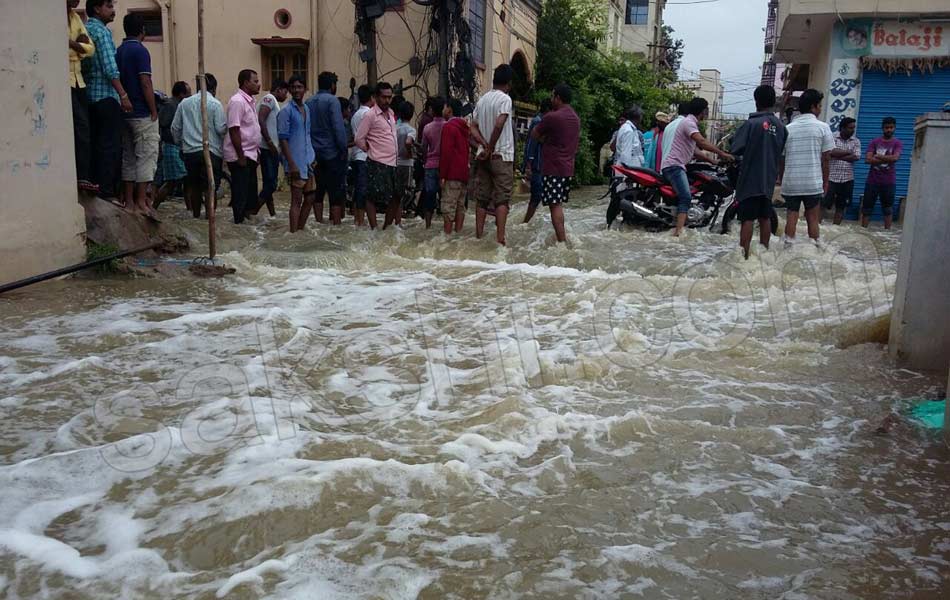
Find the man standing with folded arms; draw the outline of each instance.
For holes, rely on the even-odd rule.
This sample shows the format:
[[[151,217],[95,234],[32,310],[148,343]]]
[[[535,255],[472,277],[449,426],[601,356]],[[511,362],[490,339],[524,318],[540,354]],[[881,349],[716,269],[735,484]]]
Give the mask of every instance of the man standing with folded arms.
[[[231,175],[232,210],[234,222],[239,225],[244,222],[248,209],[256,206],[258,192],[257,165],[261,132],[254,97],[259,93],[261,86],[258,75],[254,70],[246,69],[240,72],[238,77],[239,89],[230,99],[227,109],[227,122],[229,138],[224,145],[224,159],[228,164]]]
[[[784,157],[780,170],[780,183],[785,201],[787,214],[784,242],[786,247],[794,245],[800,211],[804,205],[808,234],[814,244],[818,247],[820,231],[819,218],[822,200],[828,192],[831,154],[836,146],[829,126],[817,118],[820,113],[823,95],[815,89],[807,89],[799,99],[800,114],[787,127],[787,138]]]
[[[90,131],[86,87],[81,70],[81,60],[95,55],[95,48],[90,39],[81,18],[75,11],[80,0],[66,0],[69,68],[69,82],[71,89],[72,110],[74,129],[74,143],[76,163],[77,184],[80,191],[94,194],[99,192],[99,188],[90,181]]]

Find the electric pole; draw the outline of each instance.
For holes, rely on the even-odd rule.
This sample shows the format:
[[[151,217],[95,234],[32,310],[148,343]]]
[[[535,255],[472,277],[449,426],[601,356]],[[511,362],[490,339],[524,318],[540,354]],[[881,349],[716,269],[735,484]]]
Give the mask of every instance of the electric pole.
[[[367,83],[372,89],[377,84],[378,80],[377,45],[376,19],[365,19],[366,39],[367,67]]]
[[[439,92],[442,97],[448,99],[450,95],[449,66],[449,13],[448,0],[440,0],[438,5],[439,17]]]

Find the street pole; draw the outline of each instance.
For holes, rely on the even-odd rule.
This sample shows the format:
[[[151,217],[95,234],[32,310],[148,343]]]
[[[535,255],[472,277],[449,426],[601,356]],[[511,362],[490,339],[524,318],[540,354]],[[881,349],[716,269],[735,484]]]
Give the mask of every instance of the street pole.
[[[216,254],[215,218],[216,199],[215,194],[215,183],[210,150],[207,105],[207,87],[204,56],[204,0],[197,0],[198,14],[198,65],[201,97],[202,145],[208,183],[206,203],[206,213],[208,218],[209,232],[209,258],[213,260]]]
[[[439,92],[442,97],[446,99],[450,98],[449,65],[449,21],[448,0],[441,0],[438,7],[439,13]]]
[[[377,43],[376,20],[367,18],[364,21],[365,25],[366,49],[368,55],[367,66],[367,82],[370,87],[374,88],[378,81]]]

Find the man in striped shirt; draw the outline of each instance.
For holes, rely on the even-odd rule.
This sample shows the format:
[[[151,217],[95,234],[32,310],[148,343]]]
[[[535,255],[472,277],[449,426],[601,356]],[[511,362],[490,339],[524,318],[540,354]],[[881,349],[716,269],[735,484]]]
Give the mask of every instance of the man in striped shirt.
[[[855,136],[856,120],[850,117],[846,117],[840,121],[838,133],[834,135],[835,149],[831,153],[831,157],[829,173],[829,188],[823,204],[825,210],[835,207],[834,222],[835,226],[841,224],[845,211],[852,201],[854,182],[854,175],[853,164],[859,160],[861,155],[861,141]]]
[[[801,113],[787,128],[788,135],[780,173],[780,180],[787,211],[787,221],[785,231],[785,247],[794,243],[800,209],[804,205],[809,237],[818,245],[819,235],[819,214],[823,197],[828,193],[831,152],[836,148],[830,127],[816,118],[820,114],[823,95],[815,89],[807,89],[799,99],[799,109]]]

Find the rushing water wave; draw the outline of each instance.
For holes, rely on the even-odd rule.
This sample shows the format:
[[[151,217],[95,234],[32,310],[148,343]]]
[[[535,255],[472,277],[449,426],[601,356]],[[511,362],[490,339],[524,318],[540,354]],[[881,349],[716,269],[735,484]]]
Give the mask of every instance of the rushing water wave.
[[[292,237],[283,221],[260,221],[252,227],[221,224],[220,249],[238,274],[226,280],[69,280],[24,290],[2,300],[0,339],[0,595],[10,598],[616,598],[803,598],[944,597],[950,578],[950,483],[944,475],[948,452],[936,439],[909,426],[875,436],[878,423],[910,398],[938,395],[941,381],[892,366],[884,346],[896,271],[899,234],[827,225],[822,250],[803,243],[741,259],[734,237],[695,230],[679,241],[661,233],[604,230],[599,190],[583,190],[567,212],[569,246],[557,246],[544,215],[522,226],[523,205],[514,209],[506,249],[470,234],[450,239],[413,221],[405,230],[374,232],[316,227]],[[204,224],[169,206],[176,215],[199,245]]]

